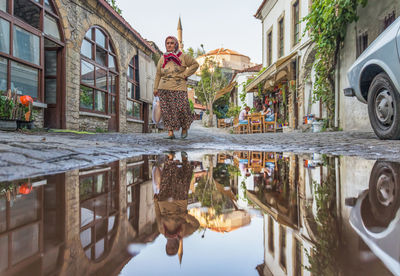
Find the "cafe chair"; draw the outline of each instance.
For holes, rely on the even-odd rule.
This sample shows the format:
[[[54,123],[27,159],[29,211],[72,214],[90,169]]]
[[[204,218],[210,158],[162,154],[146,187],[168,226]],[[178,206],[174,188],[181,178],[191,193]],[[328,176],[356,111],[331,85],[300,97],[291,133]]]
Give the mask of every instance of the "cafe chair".
[[[265,118],[265,116],[262,117],[263,123],[263,129],[264,133],[267,132],[276,132],[277,130],[277,113],[275,113],[274,116],[274,120],[271,121]]]
[[[217,127],[220,128],[225,128],[226,126],[225,119],[218,119],[217,122]]]
[[[259,114],[253,114],[255,115],[251,115],[249,121],[250,119],[250,132],[253,133],[262,133],[262,126],[263,122],[262,120],[263,116]]]
[[[249,131],[249,121],[247,118],[247,123],[240,123],[238,118],[235,118],[233,123],[234,133],[239,134],[247,134]]]

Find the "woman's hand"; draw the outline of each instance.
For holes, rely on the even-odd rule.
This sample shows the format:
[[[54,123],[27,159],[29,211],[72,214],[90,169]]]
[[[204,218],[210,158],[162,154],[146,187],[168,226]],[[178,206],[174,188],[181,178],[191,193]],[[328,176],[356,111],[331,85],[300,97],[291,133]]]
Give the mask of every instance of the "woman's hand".
[[[153,93],[153,94],[155,97],[158,96],[158,90],[154,90]]]

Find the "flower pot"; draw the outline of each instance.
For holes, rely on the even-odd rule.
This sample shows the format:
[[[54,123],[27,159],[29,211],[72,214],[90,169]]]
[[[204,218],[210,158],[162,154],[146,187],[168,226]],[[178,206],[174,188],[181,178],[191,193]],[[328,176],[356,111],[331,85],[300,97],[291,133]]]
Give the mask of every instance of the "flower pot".
[[[318,121],[314,121],[312,124],[312,132],[315,133],[321,132],[323,127],[323,122]]]
[[[17,129],[17,124],[16,120],[10,120],[0,119],[0,130],[11,131],[12,131]]]
[[[17,123],[17,129],[22,129],[27,128],[25,129],[30,129],[34,128],[34,120],[30,121],[24,121],[18,120],[16,121]]]

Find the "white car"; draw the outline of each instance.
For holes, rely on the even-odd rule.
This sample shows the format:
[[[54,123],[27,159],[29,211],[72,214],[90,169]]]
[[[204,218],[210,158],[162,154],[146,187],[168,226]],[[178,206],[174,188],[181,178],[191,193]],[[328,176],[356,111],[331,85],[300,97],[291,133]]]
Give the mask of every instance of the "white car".
[[[356,96],[359,101],[368,104],[368,112],[371,125],[377,136],[381,139],[400,139],[400,41],[400,16],[381,34],[368,47],[358,58],[351,67],[347,74],[350,86],[344,89],[344,94],[351,97]]]

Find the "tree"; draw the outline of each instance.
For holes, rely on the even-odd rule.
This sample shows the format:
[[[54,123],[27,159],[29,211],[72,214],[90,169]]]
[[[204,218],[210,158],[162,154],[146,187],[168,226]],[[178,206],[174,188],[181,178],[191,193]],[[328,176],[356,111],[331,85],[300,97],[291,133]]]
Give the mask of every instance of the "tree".
[[[117,13],[121,15],[122,11],[117,5],[116,2],[116,0],[106,0]]]
[[[202,49],[198,48],[195,51],[193,47],[189,47],[186,51],[184,51],[186,54],[192,56],[194,58],[196,58],[204,54]]]
[[[217,63],[214,58],[207,57],[201,67],[201,79],[195,88],[195,93],[201,102],[206,105],[209,112],[208,125],[209,127],[213,126],[213,105],[216,100],[216,95],[218,91],[225,87],[227,82],[225,78],[222,73],[221,69]]]

